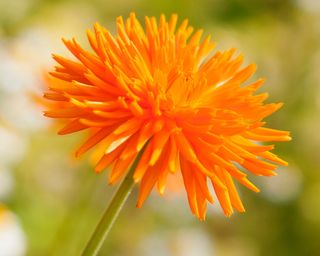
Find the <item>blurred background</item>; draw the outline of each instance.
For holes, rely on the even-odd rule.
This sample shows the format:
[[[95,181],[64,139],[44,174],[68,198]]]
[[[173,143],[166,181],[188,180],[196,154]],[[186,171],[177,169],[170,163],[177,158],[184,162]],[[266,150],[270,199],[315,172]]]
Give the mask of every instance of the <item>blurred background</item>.
[[[236,48],[246,56],[246,61],[258,64],[257,77],[263,77],[267,79],[263,90],[270,92],[270,102],[285,102],[284,107],[267,120],[270,126],[292,131],[293,142],[278,144],[275,152],[290,163],[289,167],[278,169],[278,176],[271,178],[252,178],[263,191],[257,195],[241,187],[240,191],[247,210],[246,214],[235,214],[229,219],[224,217],[219,206],[209,207],[206,222],[200,222],[191,215],[184,192],[162,198],[154,193],[140,210],[134,207],[137,194],[135,190],[116,223],[100,255],[121,256],[200,256],[319,255],[320,249],[320,159],[319,155],[320,141],[319,129],[320,87],[320,0],[196,0],[129,0],[87,0],[0,0],[0,256],[79,255],[115,189],[107,185],[107,173],[95,175],[86,157],[79,161],[73,158],[72,154],[83,134],[70,135],[65,137],[56,135],[57,128],[42,116],[41,109],[30,98],[33,93],[41,94],[43,73],[53,65],[50,53],[66,54],[60,37],[77,37],[80,42],[85,42],[85,30],[97,20],[111,31],[115,30],[114,19],[120,15],[126,16],[133,10],[142,21],[145,15],[153,15],[178,13],[180,18],[188,18],[196,28],[203,28],[212,35],[218,49]]]

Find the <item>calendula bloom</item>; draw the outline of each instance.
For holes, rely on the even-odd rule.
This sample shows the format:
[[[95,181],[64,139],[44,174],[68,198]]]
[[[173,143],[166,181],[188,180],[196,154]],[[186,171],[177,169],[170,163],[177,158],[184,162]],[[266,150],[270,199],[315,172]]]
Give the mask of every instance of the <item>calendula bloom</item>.
[[[64,44],[74,56],[75,60],[56,55],[52,55],[58,64],[52,72],[48,92],[43,96],[54,102],[45,113],[47,117],[63,119],[66,123],[58,134],[67,134],[83,130],[90,130],[90,135],[77,151],[75,155],[80,156],[90,149],[94,147],[94,158],[98,160],[95,169],[98,173],[111,166],[109,180],[112,185],[123,177],[139,152],[146,145],[145,149],[134,174],[135,183],[141,182],[137,206],[142,206],[153,187],[157,187],[160,194],[164,193],[167,176],[177,173],[182,175],[191,210],[200,220],[205,218],[207,201],[213,203],[213,199],[207,184],[209,180],[226,216],[233,214],[233,208],[242,213],[244,209],[233,180],[236,180],[256,193],[260,190],[247,179],[247,172],[256,175],[271,176],[275,175],[276,164],[287,165],[287,163],[272,153],[273,145],[263,145],[259,142],[290,140],[289,133],[264,127],[263,119],[282,107],[281,103],[263,104],[264,100],[268,97],[267,93],[254,95],[255,91],[264,83],[261,79],[246,85],[242,84],[255,73],[256,67],[252,64],[242,68],[243,55],[235,56],[235,49],[211,54],[214,47],[209,35],[201,41],[203,30],[194,31],[186,19],[177,27],[177,15],[172,15],[169,21],[161,14],[159,22],[153,17],[145,17],[145,30],[132,12],[126,22],[120,17],[116,19],[117,33],[114,37],[108,30],[96,23],[93,31],[88,30],[87,35],[92,51],[84,50],[76,40],[63,40]]]

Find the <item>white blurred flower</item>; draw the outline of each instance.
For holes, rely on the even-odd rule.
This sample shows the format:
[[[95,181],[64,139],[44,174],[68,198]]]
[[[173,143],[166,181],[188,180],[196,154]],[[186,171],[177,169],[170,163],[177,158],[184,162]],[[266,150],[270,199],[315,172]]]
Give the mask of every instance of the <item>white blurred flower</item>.
[[[0,42],[0,109],[0,115],[15,127],[23,131],[35,130],[42,127],[46,122],[39,111],[38,107],[32,99],[30,94],[37,92],[41,95],[40,89],[42,81],[42,73],[47,65],[50,54],[47,47],[49,40],[49,36],[36,30],[30,29],[11,41],[4,41]]]
[[[298,0],[298,2],[297,2],[299,6],[307,11],[315,13],[313,12],[319,12],[320,10],[320,1],[316,0]]]
[[[261,194],[271,201],[276,202],[284,202],[294,200],[298,196],[302,186],[302,177],[300,171],[291,165],[287,167],[278,168],[277,172],[278,176],[272,177],[272,180],[266,179],[261,180]]]
[[[157,232],[148,236],[147,238],[142,240],[139,247],[139,251],[137,255],[146,256],[152,255],[155,256],[164,256],[168,255],[175,256],[210,256],[215,255],[214,252],[213,241],[209,239],[208,235],[204,231],[200,229],[193,228],[191,229],[182,229],[171,232]]]
[[[40,107],[36,106],[36,102],[32,102],[31,95],[29,99],[26,92],[19,95],[9,96],[4,99],[2,99],[0,103],[1,115],[4,119],[18,130],[25,133],[36,130],[45,126],[49,122],[43,118]]]
[[[24,154],[27,146],[26,139],[24,136],[22,136],[15,131],[11,130],[9,130],[10,128],[5,127],[1,127],[1,124],[0,126],[0,163],[3,165],[8,166],[16,163],[20,161]]]
[[[205,256],[210,256],[214,255],[213,241],[209,239],[209,237],[203,230],[197,229],[188,229],[179,231],[178,232],[173,240],[171,245],[173,249],[174,255],[181,256],[196,256],[200,255]]]
[[[22,256],[26,254],[26,239],[23,231],[16,216],[12,212],[8,211],[5,207],[0,205],[0,256]]]

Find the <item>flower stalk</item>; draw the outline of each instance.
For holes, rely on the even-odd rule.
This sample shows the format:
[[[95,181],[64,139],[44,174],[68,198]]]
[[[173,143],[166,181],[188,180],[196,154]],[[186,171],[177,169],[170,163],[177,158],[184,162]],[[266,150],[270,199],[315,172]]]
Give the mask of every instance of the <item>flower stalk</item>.
[[[114,195],[109,205],[105,211],[101,219],[86,246],[81,256],[93,256],[97,255],[103,244],[107,236],[119,214],[123,206],[131,192],[134,186],[134,182],[133,175],[146,146],[139,152],[139,153],[135,159],[129,170],[127,174],[123,180],[120,186]]]

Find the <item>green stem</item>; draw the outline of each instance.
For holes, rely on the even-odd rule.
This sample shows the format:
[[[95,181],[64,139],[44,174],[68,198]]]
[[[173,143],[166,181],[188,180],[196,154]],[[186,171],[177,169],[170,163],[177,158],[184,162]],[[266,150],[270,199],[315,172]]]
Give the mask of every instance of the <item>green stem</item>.
[[[101,219],[89,241],[86,246],[81,256],[94,256],[98,253],[110,230],[125,202],[133,188],[134,184],[133,175],[137,166],[142,155],[146,145],[145,145],[143,149],[139,152],[130,169],[121,184],[119,188],[112,198],[111,202],[104,213]]]

